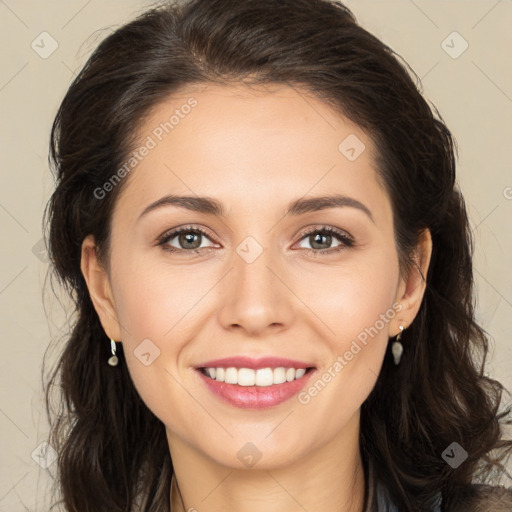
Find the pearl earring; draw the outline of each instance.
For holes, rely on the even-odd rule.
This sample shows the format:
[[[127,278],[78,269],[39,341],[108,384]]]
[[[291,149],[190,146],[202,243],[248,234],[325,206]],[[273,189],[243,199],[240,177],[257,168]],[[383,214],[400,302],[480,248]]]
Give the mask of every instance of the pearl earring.
[[[395,341],[393,343],[391,348],[394,360],[395,365],[399,365],[400,361],[403,351],[403,346],[401,342],[402,333],[404,329],[403,325],[399,326],[400,331],[396,337]]]
[[[108,360],[108,364],[111,366],[117,366],[118,362],[119,361],[117,356],[116,355],[116,343],[112,338],[111,341],[111,349],[112,355]]]

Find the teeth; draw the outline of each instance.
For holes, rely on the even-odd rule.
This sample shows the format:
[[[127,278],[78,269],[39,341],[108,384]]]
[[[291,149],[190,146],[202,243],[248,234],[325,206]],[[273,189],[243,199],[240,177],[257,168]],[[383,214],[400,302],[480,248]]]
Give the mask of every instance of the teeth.
[[[234,383],[243,386],[251,386],[255,385],[256,377],[256,373],[253,369],[242,368],[237,371],[235,367],[233,369],[236,375]]]
[[[296,370],[296,377],[297,379],[302,377],[306,372],[306,370],[304,369],[300,369]]]
[[[219,368],[206,368],[202,371],[212,379],[230,384],[236,384],[240,386],[254,386],[265,387],[292,381],[301,378],[306,373],[306,369],[299,369],[279,367],[274,369],[270,368],[264,368],[256,370],[245,368],[237,368],[233,367],[225,368],[217,367]]]
[[[273,383],[276,384],[280,384],[286,382],[286,369],[282,367],[278,367],[280,368],[275,368],[273,372]]]
[[[262,387],[270,386],[274,384],[273,371],[271,368],[262,368],[264,369],[252,370],[255,374],[255,385]]]
[[[236,368],[230,367],[225,370],[225,374],[224,381],[225,382],[229,384],[237,384],[238,382],[238,373]]]

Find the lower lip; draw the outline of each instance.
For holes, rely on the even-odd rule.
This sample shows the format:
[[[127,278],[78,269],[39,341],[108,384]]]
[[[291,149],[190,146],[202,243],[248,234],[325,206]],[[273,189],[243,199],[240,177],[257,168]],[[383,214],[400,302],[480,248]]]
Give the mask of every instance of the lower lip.
[[[256,386],[241,386],[217,381],[206,376],[199,369],[197,371],[211,392],[235,407],[244,408],[263,409],[278,405],[298,394],[304,387],[315,370],[311,369],[302,377],[289,382],[264,387]]]

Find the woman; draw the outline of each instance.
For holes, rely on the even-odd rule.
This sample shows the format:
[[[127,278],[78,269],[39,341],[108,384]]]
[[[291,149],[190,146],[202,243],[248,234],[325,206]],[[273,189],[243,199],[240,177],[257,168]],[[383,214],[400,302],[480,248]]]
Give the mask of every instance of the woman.
[[[50,443],[59,450],[59,490],[68,511],[345,511],[407,511],[510,510],[512,491],[487,481],[510,452],[512,442],[501,440],[499,407],[503,385],[483,375],[488,340],[474,319],[471,241],[464,201],[455,183],[454,140],[438,114],[434,114],[391,50],[358,25],[346,6],[327,0],[189,0],[156,7],[116,31],[100,44],[67,92],[54,123],[50,149],[58,183],[48,207],[50,253],[57,275],[73,294],[77,309],[76,323],[47,389],[59,378],[63,394],[62,409],[54,416]]]

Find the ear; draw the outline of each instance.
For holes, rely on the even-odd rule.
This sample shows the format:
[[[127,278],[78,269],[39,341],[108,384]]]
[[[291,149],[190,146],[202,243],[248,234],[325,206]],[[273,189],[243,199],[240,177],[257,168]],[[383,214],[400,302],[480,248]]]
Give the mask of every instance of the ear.
[[[392,328],[394,332],[393,336],[399,333],[399,326],[402,325],[406,328],[411,324],[419,311],[426,288],[426,278],[430,262],[432,251],[432,242],[430,229],[426,229],[420,234],[417,246],[415,247],[413,255],[413,263],[406,276],[400,279],[396,301],[402,305],[402,308],[394,320],[394,324]]]
[[[106,270],[99,261],[95,241],[93,235],[88,235],[84,240],[82,244],[81,257],[81,270],[86,282],[90,296],[101,323],[108,337],[118,342],[121,338],[121,331],[108,274]]]

